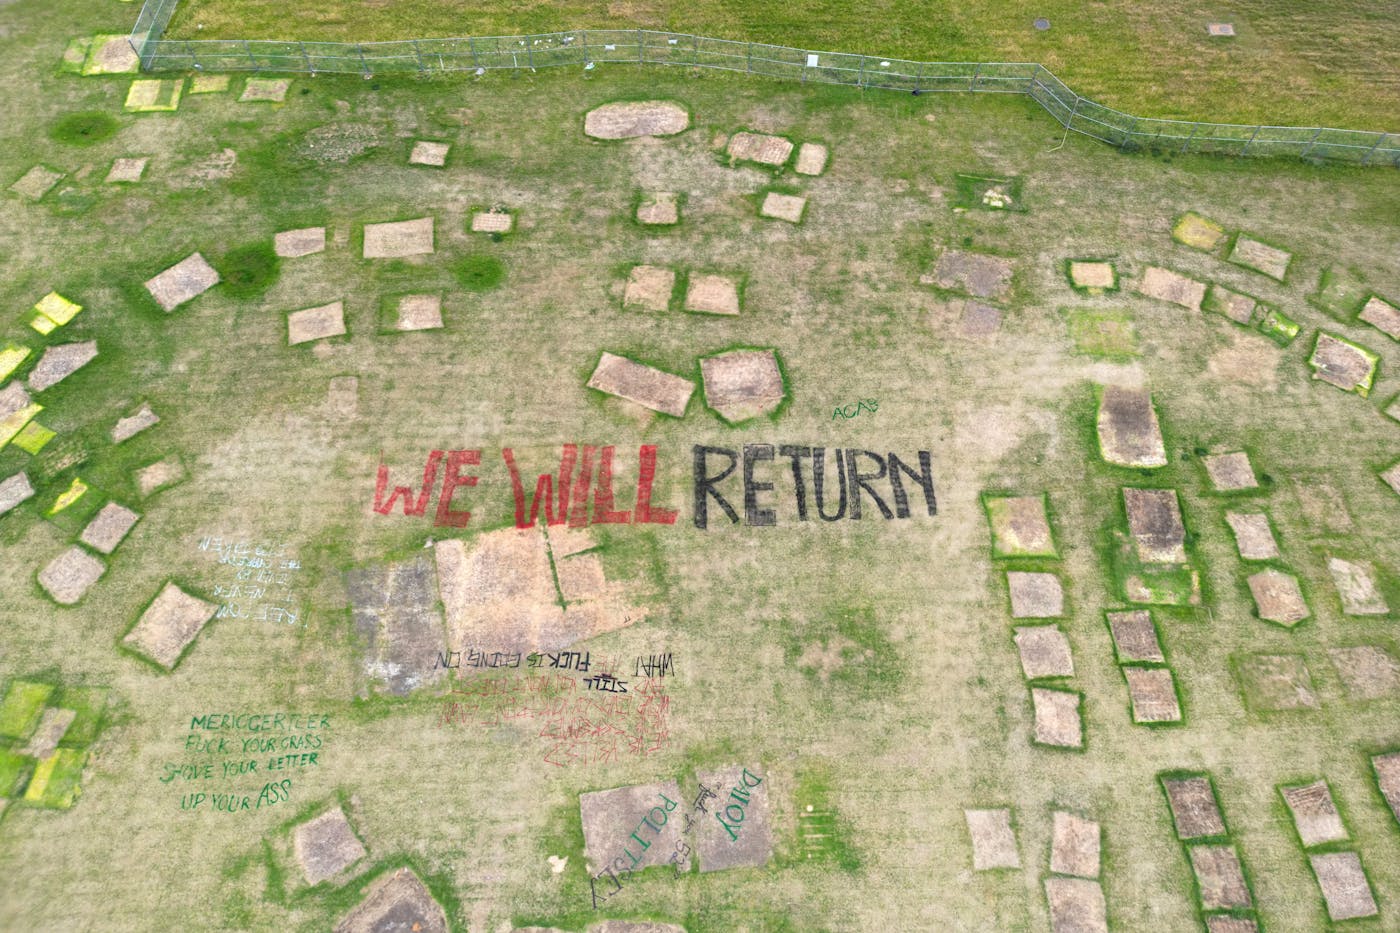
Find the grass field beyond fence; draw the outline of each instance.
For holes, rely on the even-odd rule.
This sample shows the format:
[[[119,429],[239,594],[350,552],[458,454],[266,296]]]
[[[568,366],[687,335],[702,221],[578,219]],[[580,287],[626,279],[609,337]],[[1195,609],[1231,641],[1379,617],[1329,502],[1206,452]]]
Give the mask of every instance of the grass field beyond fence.
[[[924,61],[1025,61],[1041,63],[1081,94],[1117,109],[1157,118],[1389,129],[1400,105],[1400,45],[1391,40],[1400,29],[1400,6],[1368,0],[1241,0],[1228,6],[1104,0],[1089,4],[1072,0],[931,2],[828,0],[800,5],[774,0],[697,0],[677,4],[658,0],[569,0],[547,3],[536,0],[395,0],[391,4],[358,0],[182,0],[169,27],[169,39],[259,39],[358,42],[462,36],[521,35],[565,30],[642,28],[820,50],[827,49]],[[1229,39],[1208,36],[1208,23],[1231,22],[1238,35]],[[1036,18],[1049,19],[1049,30],[1034,29]]]

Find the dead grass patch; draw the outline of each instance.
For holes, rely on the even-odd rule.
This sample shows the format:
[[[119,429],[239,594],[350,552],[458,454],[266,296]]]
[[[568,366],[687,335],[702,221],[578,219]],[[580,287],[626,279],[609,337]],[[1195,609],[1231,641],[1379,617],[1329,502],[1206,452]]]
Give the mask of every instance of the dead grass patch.
[[[1193,870],[1197,881],[1202,907],[1207,910],[1222,910],[1250,908],[1252,901],[1238,854],[1232,845],[1207,845],[1192,845],[1188,851]]]
[[[1204,283],[1197,281],[1168,269],[1149,265],[1135,288],[1139,293],[1148,297],[1172,303],[1193,311],[1200,311],[1207,287]]]
[[[185,651],[218,609],[217,605],[190,595],[172,582],[168,581],[123,639],[123,644],[170,671],[177,665]]]
[[[1187,559],[1185,547],[1185,531],[1176,491],[1171,489],[1124,487],[1122,492],[1130,534],[1134,541],[1138,558],[1145,563],[1185,563]]]
[[[1353,851],[1310,855],[1309,860],[1323,895],[1330,920],[1339,921],[1376,915],[1379,911],[1375,899],[1358,854]]]
[[[1292,816],[1303,846],[1307,848],[1327,843],[1346,840],[1348,836],[1327,784],[1324,780],[1306,785],[1280,788],[1280,793]]]
[[[1105,899],[1099,882],[1087,879],[1050,877],[1043,880],[1049,910],[1052,933],[1107,933],[1108,927]]]
[[[1239,555],[1245,560],[1269,560],[1278,558],[1280,554],[1267,514],[1261,513],[1245,513],[1227,512],[1225,517],[1235,539]]]
[[[695,387],[691,381],[617,355],[604,352],[586,385],[590,388],[634,402],[646,408],[676,417],[682,417]]]
[[[1127,666],[1122,668],[1127,683],[1134,722],[1139,724],[1177,722],[1182,721],[1182,714],[1177,695],[1172,671],[1164,667],[1137,667]]]
[[[706,405],[728,422],[734,424],[775,412],[781,405],[786,396],[782,374],[775,350],[736,350],[704,358],[700,361]]]
[[[1165,659],[1150,611],[1146,610],[1107,612],[1107,618],[1117,657],[1119,663],[1132,662],[1149,662],[1164,663]]]
[[[146,288],[162,309],[168,312],[200,295],[219,282],[219,275],[200,253],[196,252],[144,283]]]
[[[675,287],[676,274],[671,268],[646,265],[637,265],[632,268],[624,290],[623,303],[625,308],[634,307],[653,312],[665,311],[669,307]]]
[[[973,870],[980,871],[1003,869],[1020,869],[1020,861],[1009,809],[965,809],[964,814],[971,840]]]
[[[1271,568],[1249,577],[1247,582],[1256,604],[1256,612],[1261,619],[1291,627],[1309,617],[1310,613],[1296,578],[1290,574]]]
[[[1031,692],[1034,711],[1034,738],[1037,743],[1048,746],[1079,749],[1083,747],[1083,729],[1080,711],[1080,695],[1074,692],[1038,687],[1032,687]]]
[[[631,101],[605,104],[590,111],[585,115],[584,131],[587,136],[598,139],[613,140],[674,135],[688,129],[690,119],[685,107],[670,101]]]
[[[1349,698],[1356,701],[1362,701],[1385,698],[1400,694],[1400,662],[1384,648],[1374,645],[1353,646],[1327,649],[1329,657],[1347,691]]]
[[[1339,594],[1344,614],[1353,616],[1387,615],[1390,609],[1375,582],[1373,567],[1364,562],[1344,560],[1336,557],[1329,557],[1327,563],[1329,573]]]
[[[417,933],[448,933],[449,927],[445,913],[428,889],[411,869],[402,868],[380,878],[368,886],[366,897],[335,926],[334,933],[380,933],[406,931]]]
[[[73,605],[79,602],[91,587],[100,579],[106,568],[101,560],[89,554],[80,547],[74,546],[65,551],[48,564],[38,575],[38,582],[55,601],[64,605]]]
[[[1270,711],[1320,709],[1320,704],[1315,694],[1309,670],[1303,658],[1295,655],[1258,655],[1245,656],[1238,662],[1238,671],[1248,704],[1257,711]]]
[[[1064,596],[1062,586],[1057,575],[1050,573],[1012,571],[1007,573],[1013,618],[1050,618],[1062,616],[1064,609]]]
[[[127,535],[140,517],[138,513],[115,502],[108,502],[84,529],[79,538],[80,542],[103,554],[111,554]]]
[[[1149,390],[1106,384],[1102,389],[1097,421],[1097,432],[1101,454],[1106,462],[1121,466],[1144,468],[1164,466],[1167,462],[1165,449],[1156,413]]]
[[[1017,646],[1024,675],[1027,680],[1073,676],[1074,670],[1070,645],[1067,638],[1057,625],[1017,627],[1013,638]]]

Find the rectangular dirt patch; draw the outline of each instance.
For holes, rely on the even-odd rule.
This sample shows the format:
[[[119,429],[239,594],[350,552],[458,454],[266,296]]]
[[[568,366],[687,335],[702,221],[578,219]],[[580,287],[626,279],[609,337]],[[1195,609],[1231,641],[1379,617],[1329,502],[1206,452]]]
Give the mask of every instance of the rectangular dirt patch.
[[[1053,816],[1053,824],[1050,869],[1053,873],[1093,879],[1099,877],[1101,840],[1099,823],[1069,812],[1056,811]]]
[[[794,148],[792,142],[782,137],[748,132],[740,132],[733,135],[726,148],[731,161],[748,161],[773,166],[780,166],[786,163]]]
[[[774,843],[770,812],[769,784],[765,770],[755,764],[748,766],[735,765],[713,770],[696,770],[696,777],[700,784],[719,795],[710,805],[713,811],[700,815],[700,828],[695,840],[700,872],[706,872],[745,867],[760,868],[772,859]]]
[[[1207,910],[1224,910],[1251,907],[1252,901],[1239,857],[1234,847],[1229,845],[1196,845],[1189,848],[1190,861],[1198,883],[1202,907]]]
[[[957,291],[979,298],[1004,300],[1009,297],[1013,272],[1011,260],[997,256],[958,250],[945,250],[939,257],[933,273],[934,281],[940,288]]]
[[[1239,234],[1227,259],[1231,262],[1262,273],[1281,282],[1284,281],[1291,258],[1291,253],[1253,239],[1243,234]]]
[[[725,315],[736,315],[740,313],[740,304],[738,286],[734,280],[725,276],[705,274],[694,274],[690,276],[684,305],[686,311]]]
[[[1106,384],[1102,389],[1097,419],[1097,432],[1101,454],[1105,461],[1114,465],[1139,468],[1153,468],[1167,465],[1167,459],[1156,411],[1148,390]]]
[[[219,275],[200,253],[196,252],[146,282],[145,287],[164,311],[170,312],[180,305],[191,300],[211,288],[220,281]]]
[[[217,605],[192,596],[173,583],[168,582],[139,618],[135,625],[123,640],[124,644],[170,671],[180,660],[183,653],[218,609]]]
[[[1139,293],[1148,297],[1172,303],[1193,311],[1200,311],[1207,288],[1206,284],[1161,267],[1147,266],[1136,288]]]
[[[1165,659],[1151,614],[1147,609],[1106,613],[1118,662],[1150,662],[1163,663]]]
[[[1238,671],[1248,705],[1256,711],[1268,711],[1318,709],[1320,705],[1313,688],[1310,672],[1303,658],[1296,655],[1273,655],[1259,654],[1242,657],[1238,663]]]
[[[1329,657],[1347,691],[1348,698],[1355,701],[1365,701],[1400,695],[1400,662],[1386,649],[1377,645],[1362,645],[1353,647],[1343,647],[1328,649]]]
[[[1290,627],[1309,617],[1310,613],[1296,577],[1281,571],[1270,569],[1250,576],[1247,581],[1251,593],[1255,601],[1257,614],[1261,619]]]
[[[1080,709],[1080,695],[1074,692],[1035,687],[1031,691],[1035,718],[1034,737],[1037,743],[1054,747],[1083,748],[1083,730]]]
[[[1046,500],[1044,494],[1036,496],[988,497],[984,500],[992,535],[993,552],[1000,557],[1053,557],[1057,554],[1046,510]]]
[[[401,696],[439,679],[445,673],[437,659],[447,646],[442,614],[437,602],[437,581],[432,560],[425,556],[406,562],[352,570],[345,574],[345,583],[352,607],[352,617],[356,632],[365,647],[363,667],[370,679],[385,684],[392,695]]]
[[[1235,539],[1239,555],[1245,560],[1268,560],[1278,558],[1280,554],[1267,515],[1260,513],[1247,513],[1227,512],[1225,517]]]
[[[1372,763],[1379,789],[1396,820],[1400,823],[1400,750],[1372,756]]]
[[[1326,781],[1318,781],[1308,785],[1280,788],[1280,792],[1292,816],[1303,846],[1307,848],[1327,843],[1346,840],[1348,836]]]
[[[1178,837],[1182,841],[1226,835],[1226,827],[1209,777],[1202,775],[1164,779],[1162,781]]]
[[[1021,868],[1009,809],[984,810],[970,809],[963,811],[971,839],[973,868],[978,871]]]
[[[604,352],[586,386],[636,403],[652,410],[676,417],[683,416],[695,386],[690,381],[629,359]]]
[[[1185,548],[1185,530],[1180,511],[1177,494],[1174,489],[1150,489],[1125,487],[1122,491],[1130,534],[1134,540],[1138,557],[1143,563],[1185,563],[1187,559]]]
[[[1019,627],[1015,629],[1014,639],[1017,646],[1024,675],[1027,680],[1073,676],[1074,671],[1069,641],[1057,625]]]
[[[364,228],[363,258],[394,258],[430,254],[434,252],[434,221],[431,216],[406,221],[366,224]]]
[[[624,291],[623,304],[625,308],[638,308],[642,310],[657,312],[668,310],[675,285],[675,273],[671,268],[647,265],[637,265],[631,269]]]
[[[1140,724],[1153,723],[1181,722],[1182,715],[1177,695],[1172,671],[1164,667],[1149,668],[1128,666],[1123,668],[1129,691],[1133,721]]]
[[[1099,882],[1085,879],[1051,877],[1045,879],[1044,886],[1049,910],[1052,933],[1108,933],[1105,899]]]
[[[1339,921],[1376,915],[1379,911],[1359,856],[1355,851],[1310,855],[1309,859],[1326,903],[1329,916],[1333,921]]]

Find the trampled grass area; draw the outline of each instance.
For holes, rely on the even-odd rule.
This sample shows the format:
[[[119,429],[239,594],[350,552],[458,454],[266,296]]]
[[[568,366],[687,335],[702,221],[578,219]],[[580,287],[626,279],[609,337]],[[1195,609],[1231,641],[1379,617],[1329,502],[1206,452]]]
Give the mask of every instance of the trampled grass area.
[[[1145,4],[1128,0],[1083,4],[1074,0],[937,2],[828,0],[796,5],[778,0],[699,0],[681,4],[663,0],[536,2],[445,0],[401,0],[391,3],[336,0],[287,4],[278,0],[181,0],[167,35],[172,38],[290,39],[365,42],[395,39],[529,34],[580,28],[648,28],[797,47],[929,61],[1041,62],[1082,95],[1140,116],[1283,125],[1315,125],[1400,131],[1400,47],[1392,40],[1400,26],[1400,13],[1393,4],[1356,0],[1243,0],[1234,4]],[[1208,22],[1232,22],[1236,37],[1208,37]],[[1050,20],[1048,31],[1033,28],[1036,17]]]

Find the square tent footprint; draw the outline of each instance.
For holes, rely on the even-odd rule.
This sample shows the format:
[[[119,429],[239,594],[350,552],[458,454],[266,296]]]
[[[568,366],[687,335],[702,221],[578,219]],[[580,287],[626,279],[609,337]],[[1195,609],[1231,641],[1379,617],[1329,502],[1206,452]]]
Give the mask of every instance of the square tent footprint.
[[[1013,269],[1011,260],[1003,257],[981,253],[950,249],[943,252],[938,259],[932,274],[933,281],[939,288],[956,291],[978,298],[1004,300],[1010,297]]]
[[[1371,760],[1378,788],[1396,820],[1400,823],[1400,750],[1373,756]]]
[[[177,484],[185,478],[186,474],[182,463],[177,455],[170,455],[137,470],[134,477],[141,497],[148,497],[161,490]]]
[[[1327,843],[1347,840],[1348,835],[1332,797],[1330,789],[1325,781],[1318,781],[1308,785],[1279,788],[1280,793],[1291,814],[1303,847],[1310,848]]]
[[[431,216],[409,220],[368,224],[364,224],[363,258],[399,258],[434,253],[434,220]]]
[[[123,108],[129,112],[172,112],[178,109],[184,79],[165,80],[155,79],[137,79],[131,83]]]
[[[167,670],[173,670],[185,652],[218,609],[218,605],[190,595],[172,582],[167,582],[123,639],[123,644]]]
[[[1310,672],[1303,658],[1295,655],[1260,655],[1247,655],[1238,661],[1238,669],[1247,704],[1254,710],[1263,712],[1318,709],[1320,705],[1313,688]]]
[[[79,547],[73,546],[51,561],[38,575],[38,582],[55,601],[63,605],[74,605],[80,601],[105,572],[105,564]]]
[[[1185,546],[1186,534],[1176,491],[1168,489],[1125,487],[1122,492],[1129,530],[1134,542],[1138,559],[1145,563],[1181,564],[1187,561]]]
[[[1209,777],[1204,774],[1178,777],[1164,777],[1162,781],[1178,838],[1183,841],[1223,836],[1228,833]]]
[[[1097,433],[1101,455],[1106,462],[1114,465],[1138,468],[1153,468],[1167,465],[1167,459],[1157,415],[1150,392],[1146,389],[1104,384],[1101,390],[1097,420]]]
[[[1217,491],[1230,492],[1258,488],[1258,483],[1247,453],[1242,452],[1208,455],[1202,458],[1207,473],[1213,487]]]
[[[978,871],[1005,869],[1017,869],[1021,867],[1010,809],[964,809],[964,815],[971,840],[973,870]]]
[[[639,223],[650,226],[668,226],[677,224],[680,219],[680,207],[678,194],[671,192],[656,192],[644,196],[636,211],[636,218]]]
[[[773,166],[783,166],[790,157],[794,147],[792,142],[782,137],[748,132],[738,132],[729,140],[727,151],[731,161],[748,161]]]
[[[1063,631],[1056,625],[1017,627],[1014,632],[1014,640],[1017,647],[1024,676],[1028,681],[1047,678],[1072,677],[1074,670],[1070,644]]]
[[[1327,383],[1348,392],[1353,392],[1364,398],[1368,396],[1373,383],[1380,359],[1378,355],[1361,346],[1336,335],[1319,330],[1313,352],[1307,362],[1313,371],[1313,378]]]
[[[1329,916],[1334,922],[1377,915],[1379,910],[1358,854],[1353,851],[1310,855],[1309,860],[1323,895]]]
[[[1249,513],[1227,512],[1225,517],[1235,539],[1239,555],[1246,560],[1269,560],[1278,558],[1280,554],[1267,514],[1261,513]]]
[[[1135,662],[1164,663],[1165,659],[1151,613],[1147,610],[1107,612],[1107,619],[1118,663]]]
[[[98,357],[98,349],[96,340],[49,346],[29,374],[28,385],[31,391],[40,392],[57,384]]]
[[[1397,462],[1388,468],[1378,473],[1378,477],[1396,494],[1400,495],[1400,462]]]
[[[1188,850],[1192,867],[1197,881],[1202,907],[1207,910],[1245,909],[1252,907],[1252,900],[1239,857],[1234,845],[1193,845]]]
[[[626,786],[579,794],[579,804],[584,840],[584,854],[589,874],[596,875],[621,860],[626,868],[638,870],[666,864],[682,838],[679,820],[668,817],[683,799],[677,782],[673,780],[650,784]],[[690,871],[690,861],[688,856],[680,863],[681,871]],[[647,843],[643,846],[632,838],[635,833]]]
[[[446,913],[427,887],[410,868],[405,867],[380,876],[369,885],[363,899],[335,925],[334,933],[428,933],[450,933]]]
[[[1226,232],[1223,226],[1200,215],[1193,212],[1187,212],[1178,219],[1172,230],[1172,238],[1178,242],[1193,248],[1209,252],[1213,251],[1223,243],[1226,238]]]
[[[1372,295],[1368,299],[1358,316],[1359,320],[1369,324],[1393,339],[1400,340],[1400,308],[1383,300],[1378,296]]]
[[[140,181],[149,160],[143,156],[134,158],[119,158],[115,160],[108,174],[105,179],[105,183],[135,183]]]
[[[0,482],[0,517],[34,496],[35,491],[28,478],[27,474],[23,472],[18,472]]]
[[[1101,857],[1101,832],[1099,823],[1070,812],[1055,811],[1053,815],[1050,871],[1056,874],[1094,879],[1099,877]]]
[[[94,35],[89,47],[89,52],[82,66],[82,75],[93,75],[135,73],[140,70],[141,61],[133,47],[131,38],[124,34]]]
[[[119,419],[109,434],[114,444],[119,444],[161,422],[159,416],[155,414],[147,402],[135,414]]]
[[[1045,494],[1031,496],[989,496],[984,499],[991,531],[994,554],[999,557],[1058,557],[1048,517]]]
[[[802,221],[807,201],[806,197],[785,194],[777,192],[768,192],[760,208],[760,213],[763,217],[782,220],[796,224]]]
[[[605,351],[586,385],[590,388],[634,402],[646,408],[675,417],[682,417],[695,387],[692,381]]]
[[[279,232],[274,235],[274,248],[276,255],[282,258],[297,258],[322,252],[326,249],[326,227],[301,228]]]
[[[1327,563],[1329,573],[1338,592],[1344,614],[1350,616],[1372,616],[1389,614],[1389,608],[1375,581],[1374,568],[1367,562],[1346,560],[1329,555]]]
[[[1225,317],[1243,326],[1249,326],[1253,323],[1257,309],[1261,307],[1256,299],[1248,295],[1232,291],[1218,284],[1211,284],[1202,304],[1202,309]]]
[[[20,178],[9,186],[9,190],[23,197],[36,201],[40,199],[49,191],[64,177],[65,173],[58,171],[52,170],[42,165],[36,165],[30,169]]]
[[[648,311],[665,311],[669,306],[675,286],[676,275],[673,269],[659,266],[637,265],[632,268],[624,289],[623,304],[624,308],[638,308]]]
[[[686,311],[732,316],[740,314],[740,302],[738,286],[734,279],[724,276],[712,274],[692,274],[689,279],[684,305]]]
[[[1048,877],[1043,882],[1049,910],[1052,933],[1109,933],[1105,899],[1099,881],[1080,878]]]
[[[291,79],[283,78],[264,78],[250,77],[245,84],[243,91],[238,99],[241,102],[267,102],[280,103],[284,101],[291,85]]]
[[[775,412],[787,396],[780,366],[775,350],[736,350],[701,359],[700,363],[706,405],[732,425]]]
[[[1284,281],[1292,254],[1241,234],[1237,237],[1228,257],[1228,261],[1264,274],[1281,282]]]
[[[1039,744],[1053,747],[1078,749],[1083,747],[1083,728],[1080,709],[1081,696],[1075,692],[1038,687],[1033,687],[1031,691],[1034,716],[1034,741]]]
[[[1082,260],[1069,260],[1068,271],[1072,286],[1095,294],[1117,289],[1117,277],[1113,263],[1106,261]]]
[[[1122,670],[1128,686],[1133,723],[1141,724],[1176,723],[1183,719],[1172,670],[1164,667],[1148,667],[1124,666]]]
[[[1250,576],[1247,582],[1256,605],[1257,614],[1261,619],[1290,627],[1308,618],[1311,614],[1295,576],[1272,568]]]
[[[364,845],[356,835],[341,807],[337,806],[295,827],[293,831],[293,844],[295,856],[307,884],[313,886],[346,874],[348,870],[367,855]]]
[[[1052,573],[1011,571],[1006,574],[1013,618],[1053,618],[1062,616],[1064,612],[1064,597],[1062,585],[1057,575]]]
[[[347,334],[344,318],[343,302],[336,301],[325,305],[295,311],[288,314],[288,344],[295,345]]]
[[[208,263],[200,253],[196,252],[145,282],[145,287],[160,306],[167,313],[207,291],[220,281],[219,273]]]
[[[445,166],[451,144],[425,140],[417,140],[414,145],[410,154],[409,163],[415,165],[438,167]]]
[[[1147,266],[1135,289],[1142,295],[1174,304],[1193,311],[1200,311],[1207,288],[1206,284],[1165,268],[1153,266]]]
[[[963,303],[959,321],[961,334],[965,337],[977,339],[994,337],[1001,330],[1002,314],[1001,310],[993,306],[980,302],[969,300]]]
[[[442,305],[441,295],[435,294],[413,294],[400,297],[397,303],[396,329],[404,332],[437,329],[443,328]]]
[[[108,502],[82,531],[79,538],[81,543],[103,554],[111,554],[124,539],[141,517],[138,513],[115,502]]]
[[[231,76],[227,74],[206,74],[202,73],[192,76],[189,87],[188,93],[193,94],[218,93],[228,91],[231,81]]]
[[[764,770],[755,766],[750,770],[738,764],[712,770],[696,770],[695,775],[702,787],[709,787],[721,796],[714,805],[716,818],[723,812],[727,822],[705,817],[695,838],[695,846],[701,873],[736,868],[761,868],[771,861],[774,847],[768,781],[758,775]],[[758,784],[751,783],[749,778],[757,778]]]
[[[510,232],[513,227],[514,218],[510,211],[494,209],[476,212],[472,215],[470,228],[472,232],[494,234],[502,234]]]
[[[1367,701],[1400,695],[1400,662],[1386,649],[1377,645],[1361,645],[1328,649],[1328,656],[1346,690],[1349,699],[1355,701]]]

